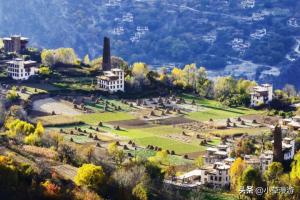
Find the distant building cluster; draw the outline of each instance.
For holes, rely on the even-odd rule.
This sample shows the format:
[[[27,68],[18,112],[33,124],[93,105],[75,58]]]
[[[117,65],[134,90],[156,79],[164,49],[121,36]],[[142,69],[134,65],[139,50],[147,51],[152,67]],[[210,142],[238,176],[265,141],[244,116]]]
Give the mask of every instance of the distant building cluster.
[[[289,20],[288,18],[287,24],[292,27],[296,28],[300,27],[299,23],[297,19],[298,18],[290,18]]]
[[[243,52],[248,48],[249,48],[251,44],[250,43],[250,42],[243,40],[245,39],[239,38],[234,38],[234,39],[231,43],[232,49],[236,51]]]
[[[266,37],[267,31],[264,27],[263,29],[257,29],[254,33],[250,34],[251,37],[255,39],[262,39],[265,35]]]
[[[246,9],[247,8],[254,8],[255,6],[256,1],[254,0],[242,0],[241,4],[240,4],[242,8]]]
[[[228,139],[226,144],[219,145],[215,148],[207,148],[204,157],[204,166],[181,175],[176,177],[171,180],[166,180],[165,182],[176,186],[189,188],[193,188],[204,185],[215,189],[218,188],[230,189],[230,169],[235,159],[230,157],[230,152],[234,147],[235,143],[234,140]],[[282,157],[282,161],[289,161],[293,159],[295,152],[295,139],[290,137],[286,137],[282,138],[283,133],[281,131],[277,133],[279,137],[275,136],[274,126],[272,129],[274,136],[274,141],[272,141],[273,147],[273,151],[269,150],[263,151],[258,155],[243,155],[244,162],[249,165],[259,170],[263,173],[267,170],[269,165],[273,162],[278,162],[278,155]],[[300,121],[300,117],[296,119]]]
[[[250,104],[253,108],[254,107],[270,103],[273,99],[273,86],[269,84],[264,84],[262,85],[253,87],[252,89],[251,96],[251,100]]]

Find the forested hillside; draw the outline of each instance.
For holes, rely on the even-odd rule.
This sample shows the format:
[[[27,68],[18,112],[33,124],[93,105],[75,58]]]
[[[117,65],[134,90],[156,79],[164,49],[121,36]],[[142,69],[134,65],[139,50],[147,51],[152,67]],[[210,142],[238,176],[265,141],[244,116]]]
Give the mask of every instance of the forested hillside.
[[[108,34],[112,39],[113,54],[121,57],[130,62],[143,61],[154,66],[164,65],[168,66],[177,65],[181,66],[187,63],[195,62],[199,65],[203,65],[212,70],[221,70],[221,72],[213,72],[211,76],[228,74],[236,76],[242,76],[263,81],[275,81],[278,85],[289,81],[285,76],[287,68],[289,73],[298,72],[296,63],[300,56],[300,18],[299,14],[300,2],[293,0],[272,0],[268,1],[248,0],[123,0],[50,0],[46,1],[32,0],[0,0],[0,37],[17,33],[27,36],[31,39],[31,45],[44,48],[73,47],[81,57],[88,53],[92,58],[101,55],[102,37]],[[293,80],[292,84],[298,84]]]

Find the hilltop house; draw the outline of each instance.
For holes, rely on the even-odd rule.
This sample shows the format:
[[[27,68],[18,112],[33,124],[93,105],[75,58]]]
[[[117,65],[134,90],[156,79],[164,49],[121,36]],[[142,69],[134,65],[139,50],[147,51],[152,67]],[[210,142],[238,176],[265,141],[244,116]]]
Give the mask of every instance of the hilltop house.
[[[28,80],[30,76],[34,75],[38,72],[38,68],[36,66],[37,63],[34,61],[28,60],[30,61],[24,61],[24,60],[20,58],[17,58],[7,62],[8,68],[7,67],[8,76],[9,76],[16,80]]]
[[[115,92],[120,91],[124,92],[124,71],[120,69],[116,68],[114,69],[109,70],[111,71],[103,71],[104,75],[98,77],[97,83],[100,90],[107,91],[111,93]]]
[[[251,101],[250,103],[252,107],[258,106],[260,105],[267,104],[273,100],[273,86],[269,84],[264,84],[262,85],[253,87],[252,89],[251,96]]]
[[[97,85],[98,89],[112,93],[120,91],[124,92],[124,82],[125,84],[124,75],[124,70],[117,68],[113,68],[113,70],[111,66],[110,47],[110,42],[109,38],[105,37],[104,39],[103,56],[103,60],[102,65],[103,75],[97,77]]]
[[[22,37],[18,35],[14,35],[10,37],[7,37],[3,38],[4,48],[5,52],[9,53],[12,52],[19,53],[25,50],[26,50],[26,46],[28,42],[28,38]]]

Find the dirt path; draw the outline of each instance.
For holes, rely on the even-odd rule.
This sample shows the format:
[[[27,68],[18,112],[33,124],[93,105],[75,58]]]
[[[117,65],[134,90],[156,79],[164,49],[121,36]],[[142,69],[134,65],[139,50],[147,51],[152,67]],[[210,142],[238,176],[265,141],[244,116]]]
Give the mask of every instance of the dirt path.
[[[33,110],[37,111],[44,112],[51,114],[54,110],[55,114],[61,115],[64,115],[71,116],[83,114],[81,112],[75,109],[70,105],[62,100],[58,100],[51,98],[47,98],[43,99],[37,100],[33,102]]]

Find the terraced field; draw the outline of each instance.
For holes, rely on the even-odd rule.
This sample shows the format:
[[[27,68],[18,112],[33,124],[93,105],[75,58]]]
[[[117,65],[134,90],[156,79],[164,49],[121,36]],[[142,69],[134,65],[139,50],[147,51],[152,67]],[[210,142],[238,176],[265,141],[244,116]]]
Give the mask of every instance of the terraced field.
[[[105,112],[103,113],[95,113],[79,115],[75,117],[77,119],[84,122],[85,123],[91,125],[96,125],[100,122],[120,121],[125,120],[131,120],[136,118],[131,114],[127,112]]]

